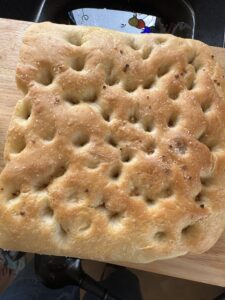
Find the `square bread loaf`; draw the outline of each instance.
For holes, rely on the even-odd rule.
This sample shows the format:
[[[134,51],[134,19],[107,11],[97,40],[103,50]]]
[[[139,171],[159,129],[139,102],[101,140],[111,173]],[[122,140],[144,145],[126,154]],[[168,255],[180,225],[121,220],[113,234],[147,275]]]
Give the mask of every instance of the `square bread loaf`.
[[[14,250],[101,260],[147,263],[153,260],[206,251],[216,242],[224,229],[225,218],[225,87],[222,73],[208,47],[200,42],[160,34],[133,35],[92,27],[71,26],[43,23],[32,25],[25,33],[17,71],[17,82],[24,95],[17,103],[10,126],[5,148],[5,167],[0,176],[0,247]]]

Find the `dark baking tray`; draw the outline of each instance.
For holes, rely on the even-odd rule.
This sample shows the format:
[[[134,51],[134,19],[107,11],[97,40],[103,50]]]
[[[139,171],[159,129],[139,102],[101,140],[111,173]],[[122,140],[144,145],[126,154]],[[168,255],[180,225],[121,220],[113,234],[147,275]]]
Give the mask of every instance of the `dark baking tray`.
[[[173,23],[183,22],[190,26],[190,31],[186,37],[193,38],[195,29],[195,17],[194,12],[189,4],[184,0],[139,0],[110,0],[106,1],[92,0],[82,0],[78,1],[70,0],[60,0],[54,1],[50,0],[46,0],[42,2],[42,3],[36,16],[35,21],[38,22],[48,20],[59,23],[68,23],[68,11],[79,8],[83,8],[87,7],[92,8],[104,8],[127,11],[136,12],[157,16],[163,19],[163,21],[170,24]]]

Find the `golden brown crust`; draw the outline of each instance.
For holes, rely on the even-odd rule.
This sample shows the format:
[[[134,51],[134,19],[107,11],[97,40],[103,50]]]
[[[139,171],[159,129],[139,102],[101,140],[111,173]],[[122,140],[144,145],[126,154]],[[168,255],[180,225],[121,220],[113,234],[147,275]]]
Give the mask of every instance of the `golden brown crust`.
[[[99,260],[144,262],[182,255],[189,252],[198,253],[209,249],[216,241],[224,230],[225,210],[225,151],[225,117],[225,88],[220,69],[207,46],[197,41],[185,40],[168,35],[130,35],[97,28],[57,25],[49,23],[33,24],[26,32],[17,70],[17,83],[25,95],[17,104],[11,123],[5,148],[6,165],[0,176],[1,189],[0,196],[0,247],[32,252],[89,258]]]

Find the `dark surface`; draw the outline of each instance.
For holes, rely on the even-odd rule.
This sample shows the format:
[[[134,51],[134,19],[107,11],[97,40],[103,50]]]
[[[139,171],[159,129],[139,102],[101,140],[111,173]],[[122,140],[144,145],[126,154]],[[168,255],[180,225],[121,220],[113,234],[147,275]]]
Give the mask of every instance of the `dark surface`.
[[[100,299],[109,300],[121,300],[121,298],[116,297],[111,294],[100,284],[83,271],[81,260],[77,258],[59,257],[56,256],[40,255],[35,254],[35,269],[36,273],[40,278],[43,284],[49,288],[56,289],[61,288],[68,285],[75,285],[89,292],[94,295]]]
[[[14,0],[0,0],[0,17],[3,18],[9,18],[13,19],[29,21],[33,21],[35,17],[35,15],[38,10],[40,6],[40,2],[42,2],[42,0]]]
[[[189,0],[190,3],[195,12],[196,18],[196,31],[195,38],[205,42],[209,44],[222,47],[223,43],[225,24],[225,0]]]
[[[225,22],[225,0],[189,0],[195,12],[196,18],[196,25],[195,38],[203,41],[211,45],[218,46],[222,46],[223,42]],[[74,6],[70,4],[69,5],[72,9],[78,6],[77,5],[78,1],[68,0],[61,1],[59,0],[47,0],[45,5],[43,7],[45,11],[41,10],[41,5],[44,0],[0,0],[0,17],[5,18],[9,18],[22,20],[33,21],[37,19],[42,20],[47,20],[51,19],[57,21],[55,15],[50,17],[46,4],[54,8],[54,13],[59,12],[61,7],[60,1],[63,4],[64,9],[69,3],[74,3]],[[171,11],[172,3],[173,1],[160,0],[155,1],[151,0],[145,1],[136,1],[139,6],[141,11],[147,6],[142,4],[145,2],[150,4],[152,2],[158,3],[159,2],[165,3],[161,7],[162,14],[165,15],[166,11]],[[104,1],[104,2],[109,4],[110,2],[116,4],[117,1]],[[178,7],[174,13],[180,14],[180,10]],[[154,12],[155,8],[151,7],[153,12]],[[127,1],[120,1],[118,2],[123,3]],[[103,3],[103,1],[97,1],[99,3]],[[82,4],[85,2],[82,0]]]

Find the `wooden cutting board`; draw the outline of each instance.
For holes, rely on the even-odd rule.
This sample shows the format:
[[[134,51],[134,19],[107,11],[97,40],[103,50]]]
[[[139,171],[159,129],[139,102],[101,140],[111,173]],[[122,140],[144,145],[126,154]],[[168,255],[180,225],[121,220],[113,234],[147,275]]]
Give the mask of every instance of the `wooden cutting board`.
[[[0,19],[0,168],[2,168],[4,164],[3,159],[3,151],[6,134],[11,115],[16,102],[23,95],[16,89],[15,78],[15,70],[18,57],[18,53],[21,43],[24,31],[30,23],[28,22]],[[131,264],[128,266],[144,270],[172,276],[223,286],[225,287],[225,232],[224,234],[215,246],[211,250],[204,254],[200,255],[188,255],[183,257],[142,265]],[[219,61],[225,73],[225,49],[217,48],[212,48],[216,58]]]

